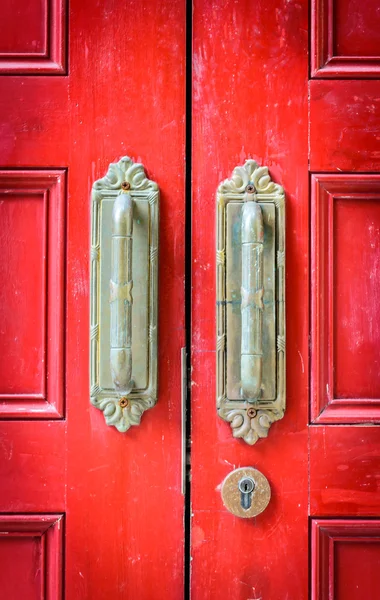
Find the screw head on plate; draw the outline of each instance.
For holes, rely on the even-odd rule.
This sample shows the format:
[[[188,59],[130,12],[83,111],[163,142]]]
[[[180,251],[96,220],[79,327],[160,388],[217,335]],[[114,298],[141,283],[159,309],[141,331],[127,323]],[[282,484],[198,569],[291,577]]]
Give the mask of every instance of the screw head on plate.
[[[119,404],[121,408],[125,408],[128,407],[129,403],[129,399],[125,397],[121,398],[120,397]]]

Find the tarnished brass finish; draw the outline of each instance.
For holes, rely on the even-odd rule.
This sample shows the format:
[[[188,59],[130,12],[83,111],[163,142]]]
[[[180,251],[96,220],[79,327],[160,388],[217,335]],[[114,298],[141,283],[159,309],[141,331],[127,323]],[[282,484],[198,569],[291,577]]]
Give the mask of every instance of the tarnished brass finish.
[[[91,403],[104,412],[105,422],[123,432],[140,423],[142,413],[155,404],[157,397],[157,308],[159,191],[156,183],[147,179],[142,165],[134,163],[130,158],[124,157],[117,163],[110,165],[107,175],[94,183],[92,193],[91,276],[90,387]]]
[[[264,231],[263,212],[257,200],[257,195],[252,192],[247,192],[244,196],[244,203],[241,213],[242,274],[241,301],[241,395],[250,402],[260,400],[262,389],[263,337],[262,327],[263,317],[263,269]]]
[[[231,424],[234,437],[241,438],[252,446],[259,438],[266,437],[272,423],[283,417],[285,408],[285,217],[283,188],[271,181],[267,167],[260,167],[252,160],[248,160],[244,166],[236,167],[230,180],[226,180],[219,186],[217,197],[217,408],[220,416]]]
[[[132,307],[133,303],[132,292],[133,283],[132,274],[133,222],[133,201],[131,196],[123,187],[114,202],[112,213],[112,250],[110,292],[110,314],[111,318],[110,337],[110,365],[113,384],[116,392],[120,395],[129,395],[134,385],[132,378]]]
[[[264,511],[268,505],[271,497],[271,492],[269,483],[265,476],[259,471],[252,467],[243,467],[235,470],[226,477],[221,486],[221,493],[224,506],[234,515],[243,518],[250,518],[255,517]],[[244,504],[242,500],[241,485],[238,485],[246,478],[253,482],[253,489],[248,507],[244,509]]]

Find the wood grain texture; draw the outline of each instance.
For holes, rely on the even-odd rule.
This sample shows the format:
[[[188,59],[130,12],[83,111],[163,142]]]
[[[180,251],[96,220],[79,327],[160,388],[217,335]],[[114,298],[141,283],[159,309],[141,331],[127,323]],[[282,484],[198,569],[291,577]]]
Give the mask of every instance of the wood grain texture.
[[[8,169],[67,169],[67,261],[57,275],[66,277],[65,322],[61,321],[60,331],[65,332],[66,396],[66,419],[61,421],[0,421],[0,512],[65,512],[66,522],[65,550],[66,598],[161,600],[163,591],[167,600],[177,600],[183,595],[183,497],[181,493],[181,383],[180,360],[184,337],[184,90],[185,2],[173,4],[166,0],[134,2],[93,3],[76,0],[70,2],[69,76],[27,77],[9,75],[0,79],[1,167]],[[109,164],[127,153],[142,164],[161,189],[161,220],[160,305],[166,308],[159,314],[159,357],[160,391],[157,405],[136,430],[123,435],[105,425],[103,415],[89,403],[89,288],[90,196],[92,183],[106,173]]]
[[[307,266],[308,244],[307,111],[307,3],[273,1],[269,3],[225,2],[196,0],[194,4],[193,39],[194,54],[193,139],[192,349],[193,355],[192,388],[192,595],[196,600],[223,598],[307,598],[307,373],[308,287]],[[268,166],[272,179],[283,186],[287,195],[287,281],[288,285],[287,358],[292,366],[288,371],[287,387],[288,408],[284,419],[272,425],[269,437],[250,447],[231,437],[229,425],[218,419],[215,409],[216,336],[215,331],[215,195],[219,183],[248,158]],[[254,520],[236,518],[223,507],[219,487],[227,474],[236,467],[255,466],[268,478],[273,495],[267,509]]]

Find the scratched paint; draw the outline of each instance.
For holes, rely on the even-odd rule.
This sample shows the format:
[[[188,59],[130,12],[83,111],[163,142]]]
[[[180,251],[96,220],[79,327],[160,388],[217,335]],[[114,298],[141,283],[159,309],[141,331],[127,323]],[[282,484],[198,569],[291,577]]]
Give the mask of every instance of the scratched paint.
[[[16,76],[0,77],[0,132],[4,133],[1,145],[0,197],[3,215],[12,211],[1,190],[9,189],[16,207],[7,234],[1,233],[1,328],[7,325],[7,350],[1,349],[1,371],[10,374],[0,382],[10,400],[0,402],[0,513],[65,513],[64,538],[42,564],[38,581],[46,582],[45,596],[60,599],[63,585],[67,598],[155,600],[165,595],[166,600],[177,600],[183,596],[183,496],[181,492],[181,401],[180,353],[184,343],[184,238],[185,2],[114,0],[106,3],[83,0],[51,1],[46,15],[46,1],[23,1],[2,6],[3,30],[0,63],[0,74],[4,74],[4,61],[16,66]],[[127,154],[142,162],[161,190],[161,242],[159,338],[160,342],[158,405],[128,437],[110,429],[89,403],[89,290],[90,192],[93,181],[104,175],[109,164]],[[32,559],[27,550],[4,562],[5,545],[2,540],[0,587],[9,600],[42,597],[36,590]],[[30,40],[40,40],[42,55],[45,32],[48,55],[56,43],[60,55],[67,49],[67,75],[30,76],[29,69],[39,61],[36,57],[4,59],[4,51],[29,51]],[[70,35],[57,42],[53,15],[67,8],[59,22],[67,23]],[[56,170],[65,170],[66,186],[51,188]],[[24,587],[9,594],[1,577],[10,582],[23,579]],[[24,399],[22,393],[39,393],[46,383],[49,397]],[[65,552],[65,568],[54,574],[52,566]],[[4,420],[1,410],[7,404],[13,419]],[[56,409],[59,385],[62,392],[61,414]],[[4,169],[13,170],[13,180],[5,182]],[[56,264],[59,248],[64,252],[64,264]],[[44,197],[49,205],[45,224],[43,208]],[[48,361],[48,374],[43,378],[43,359]],[[43,231],[48,231],[50,241],[44,246]],[[62,353],[65,368],[57,368]],[[56,214],[62,204],[64,219]],[[44,267],[53,280],[44,278]],[[39,414],[32,412],[39,401]],[[20,537],[25,524],[19,524]]]
[[[194,183],[193,216],[193,376],[197,383],[192,389],[192,494],[193,526],[204,533],[204,543],[195,537],[192,549],[192,597],[197,600],[213,600],[217,598],[261,599],[287,598],[307,600],[307,402],[308,357],[307,336],[308,306],[307,268],[308,263],[307,80],[307,19],[308,11],[307,2],[264,2],[195,0],[194,7],[193,179]],[[220,423],[215,410],[215,216],[215,195],[218,182],[228,177],[236,164],[243,164],[248,157],[269,166],[272,178],[281,182],[287,192],[287,225],[290,231],[287,243],[290,259],[288,267],[288,302],[297,307],[288,320],[288,360],[297,367],[288,372],[289,408],[283,423],[277,423],[267,439],[250,449],[232,438],[228,424]],[[274,495],[266,511],[252,522],[235,518],[223,508],[218,487],[232,469],[232,465],[258,467],[269,479]],[[198,263],[213,265],[207,272],[197,268]],[[300,367],[300,353],[304,360],[304,371]]]

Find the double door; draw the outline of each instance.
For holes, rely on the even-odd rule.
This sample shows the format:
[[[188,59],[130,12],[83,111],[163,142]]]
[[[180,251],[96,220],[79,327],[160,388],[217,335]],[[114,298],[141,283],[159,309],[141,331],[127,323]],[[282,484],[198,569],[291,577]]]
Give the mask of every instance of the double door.
[[[167,0],[91,2],[80,0],[23,0],[2,6],[2,38],[0,42],[0,215],[1,276],[0,439],[0,595],[8,600],[47,598],[165,600],[193,599],[338,600],[374,599],[380,596],[380,497],[378,493],[380,408],[378,286],[380,246],[380,149],[379,14],[375,0],[295,1],[194,0],[193,6]],[[252,446],[232,436],[231,428],[216,413],[216,192],[220,183],[249,159],[268,167],[272,180],[284,186],[286,197],[286,410],[284,418],[271,426],[268,436]],[[89,403],[90,239],[91,186],[124,154],[141,163],[160,189],[158,403],[124,434],[106,425],[102,414]],[[253,520],[233,516],[222,503],[221,483],[232,470],[252,465],[268,478],[272,496],[267,509]],[[186,352],[188,372],[180,365]]]

